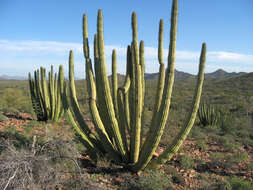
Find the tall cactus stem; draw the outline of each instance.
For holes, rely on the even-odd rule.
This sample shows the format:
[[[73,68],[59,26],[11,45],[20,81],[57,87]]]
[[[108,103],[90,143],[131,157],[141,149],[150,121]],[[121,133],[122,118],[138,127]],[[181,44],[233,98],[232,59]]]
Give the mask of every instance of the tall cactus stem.
[[[174,67],[176,48],[177,21],[178,7],[177,0],[173,0],[172,11],[171,21],[170,36],[170,40],[168,60],[168,69],[165,81],[165,87],[163,93],[162,101],[161,106],[158,113],[157,112],[157,116],[151,125],[151,128],[153,128],[152,133],[148,133],[147,137],[143,145],[141,152],[140,157],[137,163],[133,167],[134,170],[137,171],[145,168],[151,159],[158,145],[168,118],[169,111],[174,80]]]
[[[117,114],[118,116],[118,107],[117,94],[118,86],[117,71],[117,66],[116,55],[116,51],[117,50],[113,49],[112,54],[112,78],[111,76],[112,82],[112,89],[113,103],[116,116]]]
[[[133,74],[135,77],[136,81],[134,85],[135,85],[133,90],[134,96],[133,94],[134,109],[133,107],[134,112],[131,131],[130,148],[130,152],[131,162],[136,163],[138,160],[140,147],[141,135],[141,129],[142,109],[142,71],[140,61],[138,44],[137,39],[137,18],[135,12],[132,15],[132,27],[133,39],[132,43],[133,61],[133,66],[135,70]]]
[[[152,161],[151,160],[150,167],[153,168],[157,168],[162,164],[171,159],[174,154],[178,151],[183,142],[186,138],[190,131],[193,126],[197,113],[199,105],[202,89],[204,78],[204,70],[206,59],[206,45],[207,44],[203,43],[201,52],[200,59],[199,69],[197,82],[195,92],[193,99],[193,102],[191,108],[191,112],[189,112],[189,114],[183,127],[180,131],[176,138],[173,141],[169,147],[156,159]]]
[[[105,60],[104,48],[103,27],[103,21],[102,10],[99,10],[98,13],[97,25],[98,43],[99,66],[99,77],[101,80],[99,84],[101,84],[101,90],[103,94],[101,94],[101,100],[102,98],[104,104],[103,107],[103,112],[105,112],[108,119],[109,119],[109,123],[110,131],[112,131],[115,142],[119,151],[124,159],[126,158],[126,151],[124,148],[123,142],[121,137],[119,128],[117,120],[115,114],[110,91],[109,82],[107,76]]]

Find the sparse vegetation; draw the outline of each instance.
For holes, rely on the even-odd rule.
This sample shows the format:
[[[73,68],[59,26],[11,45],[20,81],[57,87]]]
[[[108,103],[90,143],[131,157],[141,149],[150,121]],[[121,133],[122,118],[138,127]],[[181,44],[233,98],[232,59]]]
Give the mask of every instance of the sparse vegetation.
[[[253,121],[252,117],[253,109],[253,73],[236,74],[228,73],[223,76],[216,77],[215,73],[206,74],[201,101],[203,105],[208,102],[207,107],[211,106],[211,117],[203,119],[200,113],[189,135],[180,150],[176,153],[158,170],[146,170],[130,172],[126,165],[117,163],[112,159],[111,152],[102,148],[101,154],[96,155],[94,160],[89,154],[90,150],[87,146],[87,141],[83,141],[82,133],[78,134],[72,130],[74,126],[68,126],[72,118],[65,114],[56,124],[52,121],[42,122],[36,121],[37,115],[34,111],[30,98],[28,81],[0,81],[0,189],[120,189],[124,190],[141,189],[185,189],[208,190],[212,189],[227,190],[244,190],[253,189]],[[149,152],[154,161],[165,152],[167,147],[180,132],[181,127],[185,122],[186,115],[191,111],[191,103],[194,92],[195,76],[175,71],[175,82],[170,107],[170,116],[164,124],[163,135],[153,152]],[[159,73],[152,78],[147,74],[145,82],[145,93],[142,114],[142,134],[143,140],[147,139],[149,128],[152,124],[152,116],[155,111],[156,87],[159,81]],[[89,93],[89,81],[83,80],[75,80],[76,100],[78,102],[79,116],[84,119],[90,132],[98,136],[88,106],[94,101]],[[116,75],[116,71],[108,79],[111,89],[116,83],[109,80],[117,78],[119,87],[123,85],[128,76]],[[129,147],[131,132],[125,137]],[[111,140],[115,150],[119,153],[119,147],[115,148],[115,139]],[[115,94],[113,100],[115,105],[116,90],[110,92]],[[140,142],[140,147],[144,146],[145,142]],[[101,108],[103,103],[96,101]],[[73,107],[68,107],[73,112]],[[96,81],[96,72],[94,72]]]

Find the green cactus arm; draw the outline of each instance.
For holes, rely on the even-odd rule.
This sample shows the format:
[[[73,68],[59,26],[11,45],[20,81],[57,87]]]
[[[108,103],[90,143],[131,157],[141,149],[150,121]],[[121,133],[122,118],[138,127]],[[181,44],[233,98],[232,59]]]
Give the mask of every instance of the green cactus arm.
[[[119,88],[118,89],[117,95],[118,95],[117,99],[118,99],[119,118],[118,118],[120,126],[120,130],[122,135],[123,142],[126,150],[128,151],[128,144],[126,136],[126,130],[127,130],[129,134],[130,130],[130,120],[129,105],[129,101],[128,92],[130,88],[131,82],[128,69],[127,67],[127,72],[123,86]],[[130,152],[126,153],[129,154],[129,153]],[[128,63],[127,64],[128,66]]]
[[[39,122],[42,118],[43,120],[43,111],[40,105],[40,101],[38,97],[37,98],[35,83],[34,79],[32,79],[30,71],[28,75],[29,86],[31,98],[32,106],[35,113],[37,117],[37,118]]]
[[[34,72],[34,77],[36,90],[35,90],[37,95],[35,96],[37,97],[41,107],[42,113],[41,121],[46,121],[47,119],[47,114],[45,102],[43,98],[42,91],[40,76],[40,73],[39,68],[38,70]]]
[[[118,162],[119,164],[121,161],[121,156],[114,148],[113,144],[112,144],[108,135],[105,129],[99,114],[96,103],[96,89],[95,82],[94,78],[90,59],[86,58],[86,78],[88,90],[88,92],[90,96],[89,103],[92,119],[97,133],[98,133],[100,140],[101,140],[105,150],[110,154],[114,161]]]
[[[140,43],[139,54],[140,58],[138,59],[140,59],[141,71],[141,81],[142,91],[141,95],[142,94],[141,111],[141,126],[140,143],[140,147],[141,147],[143,143],[142,138],[143,140],[144,124],[144,113],[143,115],[144,111],[145,91],[145,68],[144,51],[144,41],[141,40]]]
[[[82,29],[83,33],[83,50],[85,58],[88,59],[90,57],[89,54],[89,47],[88,36],[88,32],[87,17],[85,13],[83,16],[83,31]]]
[[[142,104],[141,108],[143,109],[144,105],[145,88],[145,67],[144,52],[144,41],[141,40],[140,44],[139,53],[140,59],[139,57],[141,68],[141,78],[142,94],[142,101],[141,105]]]
[[[51,71],[49,73],[49,83],[48,81],[49,86],[49,90],[50,106],[50,118],[52,119],[54,118],[55,110],[55,94],[56,96],[55,92],[54,87],[55,89],[54,82],[54,74],[53,67],[51,64]]]
[[[127,124],[127,128],[129,135],[130,133],[130,114],[129,97],[129,89],[131,85],[131,72],[132,68],[131,70],[132,64],[131,52],[131,48],[129,45],[127,48],[127,56],[126,63],[127,61],[126,70],[126,76],[124,84],[124,87],[128,87],[123,91],[125,92],[124,101],[124,107],[126,118]]]
[[[145,168],[151,159],[153,154],[155,151],[158,145],[168,118],[169,111],[174,80],[174,67],[176,48],[177,21],[178,7],[177,0],[173,0],[172,10],[171,23],[170,36],[170,40],[168,60],[168,70],[166,76],[165,83],[162,100],[161,106],[156,118],[151,124],[151,128],[154,128],[153,133],[149,133],[142,147],[139,160],[138,161],[133,167],[133,171],[138,171]]]
[[[154,130],[156,130],[155,127],[155,125],[152,125],[155,121],[161,105],[162,97],[164,88],[165,78],[165,66],[163,62],[163,38],[164,24],[162,18],[159,23],[159,28],[158,47],[158,53],[159,69],[159,74],[157,84],[155,103],[154,105],[152,118],[151,121],[151,126],[148,133],[146,134],[153,134]]]
[[[129,160],[128,142],[127,140],[126,131],[128,126],[127,125],[127,120],[125,110],[124,104],[125,98],[125,94],[122,88],[119,88],[118,91],[117,95],[118,105],[118,109],[119,113],[118,118],[120,130],[121,137],[123,141],[124,147],[127,153],[126,154],[127,160]]]
[[[98,98],[103,94],[102,90],[99,85],[96,85],[96,91],[98,95],[97,102],[98,109],[100,112],[100,116],[103,123],[105,127],[105,129],[108,134],[111,141],[115,144],[113,138],[114,138],[113,133],[110,126],[108,126],[109,121],[110,122],[106,114],[103,110],[105,109],[104,106],[103,98]],[[99,84],[101,80],[100,71],[100,63],[98,49],[98,36],[96,33],[94,36],[94,62],[95,78],[96,84]]]
[[[79,125],[87,136],[92,142],[92,138],[95,142],[96,140],[96,138],[92,133],[88,126],[84,120],[80,109],[77,100],[75,87],[74,78],[74,68],[73,57],[73,53],[74,52],[70,51],[69,58],[69,80],[70,86],[69,84],[70,96],[71,110],[73,111],[73,115],[76,120],[77,121]]]
[[[41,77],[41,81],[42,95],[45,105],[45,109],[46,107],[45,111],[47,115],[47,118],[49,118],[50,114],[50,105],[48,91],[48,87],[46,79],[46,71],[42,66],[40,69]]]
[[[94,66],[95,76],[96,84],[100,84],[99,83],[99,81],[101,81],[99,73],[100,73],[99,66],[100,62],[99,64],[98,46],[98,37],[96,33],[94,36],[94,45],[93,43],[94,51]],[[98,103],[98,107],[102,107],[102,103],[100,98],[98,98],[97,103]],[[96,87],[97,94],[101,94],[101,87],[100,89],[98,85]]]
[[[163,61],[163,39],[164,23],[162,19],[161,19],[159,23],[159,29],[158,46],[158,58],[160,66],[159,70],[159,74],[156,97],[156,101],[154,107],[154,113],[158,112],[160,108],[162,97],[162,93],[164,88],[165,76],[165,67]],[[155,114],[154,114],[154,118],[155,118]]]
[[[57,78],[59,77],[60,73],[57,75],[57,73],[55,73],[54,78],[54,87],[55,85],[54,89],[55,99],[56,104],[55,102],[54,114],[53,121],[57,122],[59,115],[58,109],[57,109],[59,106],[58,97],[60,96],[56,95],[59,93],[58,79]]]
[[[87,84],[91,98],[89,102],[91,113],[95,127],[101,141],[104,146],[105,150],[110,154],[111,154],[113,158],[119,162],[120,160],[120,155],[115,151],[110,139],[107,134],[102,121],[101,120],[97,107],[96,102],[92,100],[96,100],[96,88],[92,69],[91,62],[89,55],[88,31],[88,30],[86,13],[85,15],[84,13],[83,20],[83,45],[84,55],[86,62],[86,76]],[[96,65],[99,64],[98,48],[98,44],[97,35],[95,35],[94,40],[94,61]],[[97,66],[96,69],[98,68]]]
[[[64,110],[62,105],[61,94],[64,92],[60,91],[63,89],[64,85],[64,76],[63,67],[61,64],[59,67],[59,72],[58,72],[59,74],[57,82],[58,88],[58,99],[59,105],[60,103],[58,110],[59,108],[59,117],[58,119],[62,117],[64,114]]]
[[[59,67],[58,78],[57,80],[57,75],[55,76],[56,84],[56,88],[57,90],[55,94],[57,103],[55,109],[55,117],[52,119],[56,122],[59,121],[59,120],[61,116],[63,111],[61,97],[61,93],[62,95],[61,89],[63,88],[64,80],[63,67],[61,64]]]
[[[102,156],[102,152],[94,146],[94,145],[89,139],[87,136],[82,130],[78,124],[75,120],[75,119],[71,110],[69,106],[69,102],[67,94],[67,88],[68,90],[67,84],[65,81],[63,85],[60,85],[60,90],[61,94],[62,104],[67,116],[68,121],[70,124],[74,129],[77,133],[77,134],[81,136],[82,140],[82,142],[87,149],[88,149],[87,153],[91,156],[91,158],[96,160],[98,155]]]
[[[126,150],[124,149],[123,142],[121,137],[119,128],[117,120],[115,114],[110,90],[109,83],[106,70],[105,57],[104,52],[104,48],[103,27],[103,19],[102,12],[100,9],[98,12],[97,26],[98,42],[99,67],[99,73],[100,83],[95,85],[100,85],[102,93],[98,98],[101,98],[104,104],[103,108],[105,108],[101,111],[105,112],[106,115],[109,120],[109,125],[110,129],[113,133],[113,136],[116,143],[117,147],[123,158],[126,156]]]
[[[112,56],[112,78],[111,76],[112,82],[112,95],[114,108],[116,116],[118,115],[118,110],[117,95],[118,86],[117,71],[117,66],[116,55],[116,51],[117,50],[113,49]]]
[[[151,160],[150,167],[153,168],[157,168],[162,164],[171,159],[179,149],[183,142],[186,138],[190,131],[193,126],[197,113],[199,105],[202,89],[202,87],[204,79],[204,70],[206,59],[206,45],[207,44],[203,43],[202,48],[200,59],[199,69],[197,82],[195,92],[191,109],[191,111],[188,116],[183,128],[181,130],[170,146],[164,150],[164,152],[156,159],[152,161]]]
[[[133,124],[131,127],[130,148],[130,154],[131,162],[135,163],[138,159],[139,155],[141,136],[141,129],[142,109],[142,73],[140,61],[138,44],[137,39],[137,18],[135,12],[132,15],[132,23],[133,39],[132,43],[133,61],[133,67],[135,68],[135,72],[132,74],[135,75],[136,80],[134,90],[133,89],[134,94],[133,99],[134,97],[134,113],[132,118],[133,120]]]

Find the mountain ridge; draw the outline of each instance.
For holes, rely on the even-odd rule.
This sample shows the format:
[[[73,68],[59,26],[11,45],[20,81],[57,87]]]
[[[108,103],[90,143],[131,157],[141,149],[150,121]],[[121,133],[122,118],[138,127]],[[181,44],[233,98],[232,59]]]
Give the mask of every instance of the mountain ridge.
[[[235,77],[244,75],[250,73],[244,72],[228,72],[222,69],[217,69],[216,71],[209,73],[205,73],[205,79],[214,81],[215,80],[221,80]],[[197,76],[195,75],[175,69],[175,80],[184,80],[193,79]],[[0,75],[0,80],[27,80],[27,77],[21,76],[14,76],[4,75]],[[145,73],[145,79],[148,80],[157,79],[159,75],[159,73]],[[120,74],[118,72],[118,76],[121,78],[125,76],[126,75]],[[75,78],[78,80],[83,80],[80,78]],[[109,77],[111,77],[110,75]]]

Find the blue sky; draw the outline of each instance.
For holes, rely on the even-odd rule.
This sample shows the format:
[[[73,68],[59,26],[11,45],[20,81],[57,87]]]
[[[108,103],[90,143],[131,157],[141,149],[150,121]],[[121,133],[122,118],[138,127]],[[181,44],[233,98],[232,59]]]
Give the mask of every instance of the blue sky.
[[[106,57],[108,68],[108,73],[110,73],[111,58],[111,51],[115,47],[118,57],[118,71],[123,74],[125,70],[125,62],[126,46],[131,42],[131,15],[132,11],[136,11],[138,20],[138,39],[145,41],[145,55],[147,67],[146,72],[152,73],[158,71],[157,55],[157,44],[159,19],[163,18],[165,22],[164,45],[164,56],[166,61],[169,38],[169,23],[171,7],[171,0],[163,0],[157,1],[145,0],[130,0],[126,1],[106,0],[72,0],[0,0],[0,75],[6,74],[14,76],[26,76],[29,71],[32,71],[41,66],[49,68],[52,63],[56,67],[62,63],[67,70],[68,53],[70,49],[74,50],[74,58],[77,77],[84,77],[84,61],[82,53],[82,33],[81,29],[83,12],[87,14],[88,22],[89,37],[91,44],[93,40],[93,36],[96,31],[96,18],[98,9],[102,9],[104,17],[104,30],[106,50]],[[198,60],[202,42],[206,42],[208,52],[207,59],[206,72],[211,72],[217,69],[221,68],[230,72],[234,71],[237,72],[242,71],[253,72],[253,0],[179,0],[178,34],[177,41],[177,48],[176,69],[195,74],[197,71]]]

